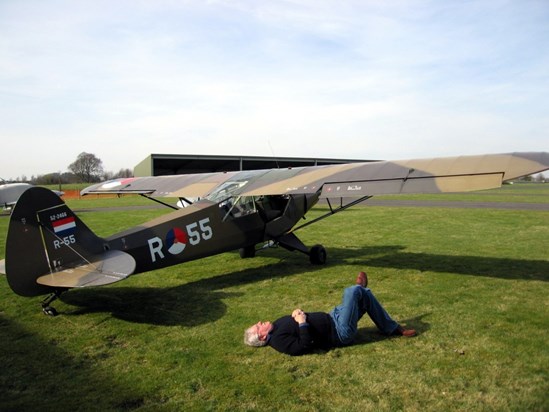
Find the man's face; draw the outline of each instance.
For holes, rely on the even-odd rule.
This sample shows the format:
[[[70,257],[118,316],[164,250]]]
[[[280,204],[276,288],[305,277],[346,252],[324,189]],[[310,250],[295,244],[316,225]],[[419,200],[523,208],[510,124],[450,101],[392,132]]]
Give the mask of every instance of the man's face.
[[[271,330],[272,326],[271,322],[263,322],[259,321],[255,326],[260,340],[264,340],[266,339],[268,334]]]

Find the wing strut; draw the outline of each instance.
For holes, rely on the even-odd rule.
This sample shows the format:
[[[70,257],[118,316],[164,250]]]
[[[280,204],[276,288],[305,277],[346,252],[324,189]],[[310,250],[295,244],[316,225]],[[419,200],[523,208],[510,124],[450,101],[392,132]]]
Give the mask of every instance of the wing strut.
[[[373,196],[369,195],[357,199],[347,204],[343,205],[343,198],[340,198],[340,205],[334,208],[331,203],[329,198],[326,198],[330,211],[325,214],[314,219],[297,227],[293,228],[289,233],[293,233],[299,229],[306,227],[310,225],[326,218],[330,216],[345,210],[360,203],[369,199]]]
[[[178,210],[178,208],[167,203],[157,199],[147,194],[140,193],[140,196],[158,203],[173,209]]]

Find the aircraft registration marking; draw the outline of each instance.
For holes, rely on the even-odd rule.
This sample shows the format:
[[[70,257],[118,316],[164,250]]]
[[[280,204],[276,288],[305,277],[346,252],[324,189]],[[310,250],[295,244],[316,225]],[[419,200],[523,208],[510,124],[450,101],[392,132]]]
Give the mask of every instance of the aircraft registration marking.
[[[59,249],[63,246],[69,246],[72,244],[76,244],[76,240],[75,235],[70,235],[68,236],[53,240],[53,244],[55,249]]]
[[[75,217],[66,211],[59,212],[49,215],[49,220],[54,233],[56,237],[52,242],[55,250],[61,249],[64,246],[69,246],[77,243],[76,236],[76,221]]]
[[[209,218],[205,218],[195,222],[186,225],[185,230],[175,227],[169,230],[165,237],[165,244],[160,237],[156,236],[148,240],[150,255],[153,263],[160,259],[164,259],[165,255],[163,251],[164,247],[171,255],[177,255],[181,253],[186,249],[188,245],[196,246],[203,241],[207,241],[213,238],[213,231],[211,227]]]

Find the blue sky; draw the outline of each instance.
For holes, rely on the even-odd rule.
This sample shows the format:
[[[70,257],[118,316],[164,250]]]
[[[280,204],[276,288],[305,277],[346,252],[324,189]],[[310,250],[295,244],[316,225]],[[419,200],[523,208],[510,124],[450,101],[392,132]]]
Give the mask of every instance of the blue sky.
[[[520,151],[549,151],[549,3],[545,0],[412,1],[342,1],[302,0],[274,1],[78,0],[1,0],[0,5],[0,177],[7,179],[63,171],[83,151],[96,154],[110,172],[133,167],[151,153],[273,155],[278,156],[395,159]]]

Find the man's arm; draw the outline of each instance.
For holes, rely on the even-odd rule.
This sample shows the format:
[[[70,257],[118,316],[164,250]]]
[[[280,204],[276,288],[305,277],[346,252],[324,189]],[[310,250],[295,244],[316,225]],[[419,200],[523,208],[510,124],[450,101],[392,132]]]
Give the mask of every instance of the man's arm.
[[[295,356],[310,352],[312,348],[312,340],[309,331],[309,326],[306,320],[307,315],[300,309],[297,309],[292,312],[292,316],[280,319],[281,321],[276,330],[271,337],[268,344],[280,352]]]
[[[306,314],[301,309],[297,308],[292,313],[292,318],[300,325],[306,323]]]

